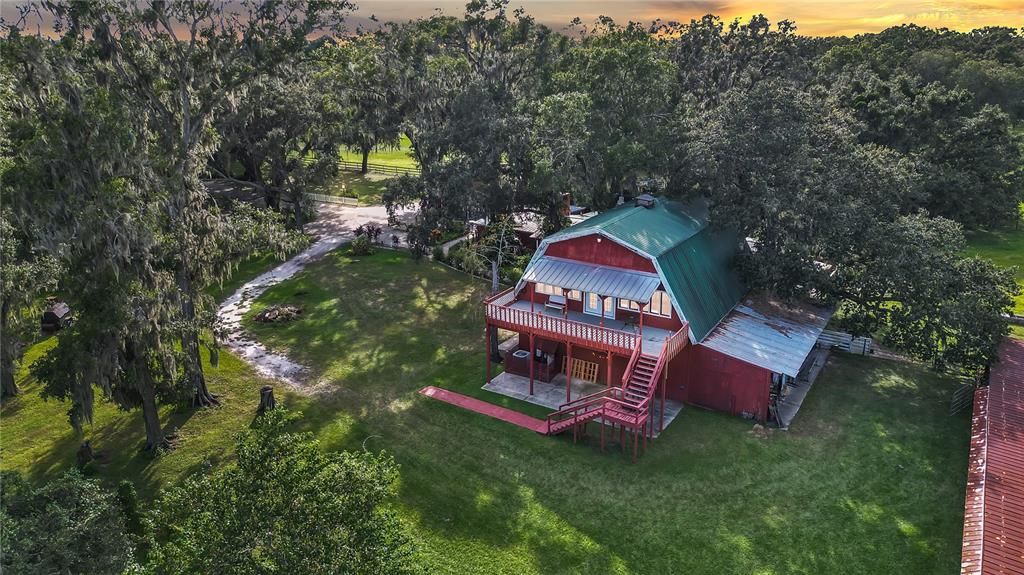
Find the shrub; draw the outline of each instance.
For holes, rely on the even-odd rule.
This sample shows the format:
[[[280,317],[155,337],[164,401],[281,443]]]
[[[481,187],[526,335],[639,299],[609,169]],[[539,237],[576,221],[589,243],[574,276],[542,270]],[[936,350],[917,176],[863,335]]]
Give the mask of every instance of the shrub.
[[[0,570],[4,573],[67,573],[120,574],[134,565],[133,552],[135,537],[128,532],[122,507],[114,493],[102,487],[96,480],[83,477],[78,470],[73,469],[40,487],[32,487],[16,474],[6,473],[2,477],[3,495],[0,501],[0,543],[3,549]]]
[[[435,246],[432,250],[432,257],[434,261],[442,262],[446,262],[446,256],[442,247],[440,246]]]
[[[362,226],[365,234],[372,242],[377,243],[383,231],[383,228],[377,224],[372,222],[368,222]]]
[[[148,566],[152,574],[213,573],[224,575],[260,573],[385,573],[398,575],[417,572],[415,550],[391,506],[398,477],[397,466],[390,457],[361,451],[343,452],[323,450],[311,434],[287,431],[291,420],[281,408],[270,410],[239,437],[236,449],[237,461],[234,465],[187,479],[181,485],[164,492],[151,519],[158,532]]]
[[[352,243],[350,247],[350,253],[355,256],[367,256],[372,254],[374,250],[368,236],[364,234],[365,235],[358,235]]]

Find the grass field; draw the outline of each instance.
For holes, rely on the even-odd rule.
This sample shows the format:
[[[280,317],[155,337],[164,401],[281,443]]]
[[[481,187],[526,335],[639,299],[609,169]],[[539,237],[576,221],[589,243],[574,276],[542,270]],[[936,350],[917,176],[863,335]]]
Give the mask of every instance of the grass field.
[[[305,414],[298,425],[319,435],[326,449],[384,449],[402,465],[397,510],[420,544],[428,573],[864,573],[953,574],[958,570],[969,417],[946,415],[948,395],[957,382],[917,366],[853,357],[836,357],[816,385],[791,431],[760,440],[749,434],[749,421],[688,408],[635,466],[619,453],[600,454],[594,444],[573,445],[569,438],[547,438],[415,394],[424,385],[438,385],[541,416],[542,409],[482,391],[484,366],[481,301],[485,285],[439,265],[412,262],[406,255],[387,251],[355,260],[337,252],[261,296],[253,313],[269,303],[288,302],[305,306],[304,318],[291,324],[250,326],[259,339],[306,362],[331,392],[314,400],[277,388],[285,404]],[[105,479],[133,478],[148,498],[158,485],[178,480],[211,458],[215,464],[230,458],[231,435],[251,422],[263,381],[229,355],[209,374],[211,387],[225,398],[225,407],[203,412],[164,410],[166,420],[180,429],[181,446],[154,461],[136,452],[143,436],[140,415],[102,407],[87,433],[110,460],[95,469]],[[73,463],[78,442],[62,416],[66,406],[37,399],[33,383],[23,379],[25,394],[3,406],[2,466],[41,479]]]
[[[381,203],[381,198],[387,187],[387,182],[392,176],[372,172],[365,174],[344,170],[340,170],[332,180],[317,191],[328,195],[354,197],[358,198],[360,205],[372,205]]]
[[[398,147],[388,147],[373,150],[370,154],[368,161],[372,163],[391,166],[414,168],[417,167],[417,163],[410,155],[411,142],[404,134],[400,138]],[[344,161],[361,163],[362,159],[361,153],[344,148],[340,151],[340,158]]]
[[[999,266],[1007,267],[1016,266],[1016,275],[1018,283],[1024,289],[1024,220],[1017,229],[1001,231],[984,231],[974,232],[968,235],[968,253],[981,256],[989,259]],[[1015,314],[1024,315],[1024,292],[1015,299]],[[1014,334],[1019,337],[1024,337],[1024,327],[1014,326]]]

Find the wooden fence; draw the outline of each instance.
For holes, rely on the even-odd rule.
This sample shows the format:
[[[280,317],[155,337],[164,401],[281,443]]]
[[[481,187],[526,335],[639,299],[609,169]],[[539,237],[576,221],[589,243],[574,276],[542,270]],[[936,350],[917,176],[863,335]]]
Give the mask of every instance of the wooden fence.
[[[420,174],[420,169],[417,167],[409,167],[386,165],[371,162],[367,164],[367,170],[370,172],[389,175],[411,175],[415,176]],[[362,171],[362,166],[361,162],[357,162],[344,160],[339,160],[338,165],[340,169],[351,171]]]
[[[866,355],[872,352],[873,346],[873,342],[871,338],[863,337],[855,337],[848,333],[828,330],[823,330],[816,343],[820,346],[831,349],[838,349],[845,352],[862,355]]]

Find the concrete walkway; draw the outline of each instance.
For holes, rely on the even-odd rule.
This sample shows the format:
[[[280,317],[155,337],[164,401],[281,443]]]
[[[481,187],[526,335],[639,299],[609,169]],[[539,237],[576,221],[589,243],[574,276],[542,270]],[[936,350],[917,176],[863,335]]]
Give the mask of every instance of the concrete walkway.
[[[795,382],[788,383],[783,390],[782,398],[777,405],[780,428],[786,431],[792,423],[815,381],[822,371],[827,363],[829,350],[821,348],[816,348],[811,351],[809,360],[804,369],[799,375]]]
[[[292,277],[309,264],[316,261],[332,250],[354,238],[356,228],[366,223],[376,223],[385,228],[380,240],[390,246],[392,234],[399,235],[401,243],[405,243],[405,233],[387,226],[388,216],[383,206],[351,207],[332,204],[318,204],[318,219],[306,227],[307,231],[318,238],[310,247],[279,266],[247,282],[221,303],[217,316],[219,326],[225,335],[220,343],[254,367],[257,372],[266,377],[278,379],[296,388],[305,388],[307,383],[307,369],[284,354],[273,352],[261,343],[251,338],[244,330],[241,323],[244,315],[251,310],[253,301],[270,288]],[[413,212],[400,212],[399,219],[412,218]]]
[[[470,236],[466,235],[463,235],[444,243],[441,247],[444,254],[446,256],[448,255],[450,250],[459,244],[468,240]]]

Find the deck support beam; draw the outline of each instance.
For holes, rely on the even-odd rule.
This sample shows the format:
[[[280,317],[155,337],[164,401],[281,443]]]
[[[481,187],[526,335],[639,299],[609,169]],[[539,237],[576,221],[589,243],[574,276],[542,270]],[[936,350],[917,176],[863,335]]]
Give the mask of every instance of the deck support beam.
[[[486,378],[485,385],[491,381],[491,350],[490,345],[491,341],[490,335],[492,327],[490,324],[487,324],[485,330],[485,344],[486,366]]]
[[[567,341],[566,346],[567,352],[565,369],[566,373],[566,402],[571,402],[572,367],[572,343]]]
[[[612,387],[612,374],[613,358],[613,354],[610,350],[607,351],[606,368],[606,379],[607,387]]]
[[[534,364],[536,363],[535,354],[536,347],[532,331],[529,335],[530,354],[529,361],[529,395],[534,396]]]
[[[660,434],[664,428],[665,407],[666,397],[666,392],[668,376],[669,362],[667,361],[663,367],[661,381],[661,407],[659,417],[658,433]]]

